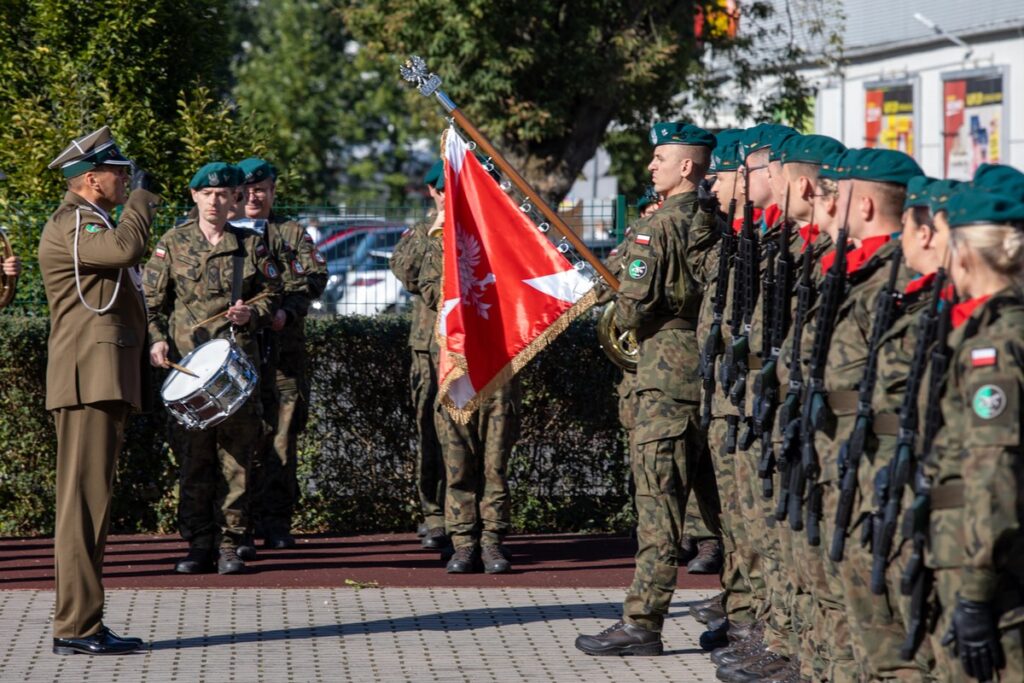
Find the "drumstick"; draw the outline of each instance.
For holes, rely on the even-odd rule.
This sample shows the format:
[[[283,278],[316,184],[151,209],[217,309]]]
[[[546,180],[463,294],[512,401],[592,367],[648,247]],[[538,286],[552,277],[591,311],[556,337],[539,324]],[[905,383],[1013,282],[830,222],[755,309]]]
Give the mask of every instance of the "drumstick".
[[[199,376],[194,372],[185,367],[165,359],[164,363],[164,367],[170,368],[190,376],[198,378]]]
[[[193,331],[211,322],[213,322],[227,314],[227,309],[225,311],[197,323],[192,326]],[[250,305],[271,296],[271,292],[265,291],[244,302],[245,305]]]

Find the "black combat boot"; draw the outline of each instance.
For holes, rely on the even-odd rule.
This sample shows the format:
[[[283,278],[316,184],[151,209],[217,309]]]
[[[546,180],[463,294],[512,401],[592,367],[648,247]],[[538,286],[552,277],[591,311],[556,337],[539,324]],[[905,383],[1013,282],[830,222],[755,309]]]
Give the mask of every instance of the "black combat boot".
[[[746,640],[730,644],[728,647],[717,649],[710,656],[710,660],[718,667],[736,665],[765,650],[765,646],[762,638],[751,638]]]
[[[685,535],[682,540],[680,547],[679,564],[682,565],[686,564],[696,557],[698,553],[698,544],[694,537],[689,535]]]
[[[502,547],[498,544],[483,544],[481,557],[485,573],[492,574],[505,573],[511,570],[511,565]]]
[[[255,542],[252,536],[248,534],[246,534],[239,540],[236,552],[239,558],[244,561],[254,561],[257,559],[257,555]]]
[[[698,542],[698,552],[695,558],[694,558],[687,563],[687,571],[691,574],[719,574],[723,568],[724,559],[720,539],[705,539]]]
[[[699,623],[707,624],[711,621],[725,617],[723,602],[724,593],[719,593],[714,596],[706,600],[694,603],[689,608],[690,615],[696,619]]]
[[[245,562],[238,557],[236,548],[232,547],[222,547],[219,552],[219,557],[217,563],[217,569],[219,574],[231,574],[240,573],[245,570]]]
[[[594,636],[580,635],[575,642],[575,647],[588,655],[624,655],[657,656],[663,653],[663,645],[660,633],[649,630],[620,621]]]
[[[287,526],[274,526],[267,529],[264,542],[264,547],[277,550],[293,549],[296,545],[295,538],[291,535]],[[239,554],[242,559],[248,561],[249,558],[242,557],[241,552]]]
[[[776,676],[789,665],[789,660],[782,655],[766,650],[760,652],[754,656],[736,664],[720,668],[716,674],[718,679],[727,683],[752,683]]]
[[[454,553],[448,561],[446,567],[447,573],[472,573],[478,570],[479,555],[477,547],[472,545],[466,545],[455,549]]]
[[[214,568],[212,548],[204,547],[190,547],[186,557],[177,561],[175,567],[175,572],[186,574],[195,574],[212,572]]]
[[[422,547],[426,549],[439,550],[445,547],[450,543],[443,527],[436,527],[429,529],[423,537],[421,543]]]

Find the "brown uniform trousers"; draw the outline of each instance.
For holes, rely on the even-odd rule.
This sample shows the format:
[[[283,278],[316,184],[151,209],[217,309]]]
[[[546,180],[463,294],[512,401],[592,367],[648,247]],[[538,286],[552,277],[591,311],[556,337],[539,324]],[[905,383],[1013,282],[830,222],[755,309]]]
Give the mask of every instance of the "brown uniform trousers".
[[[54,411],[58,445],[56,461],[57,475],[55,539],[56,600],[53,630],[57,638],[80,638],[93,635],[102,627],[104,599],[102,569],[110,509],[113,477],[129,410],[147,407],[149,388],[144,301],[133,269],[143,258],[158,197],[142,190],[133,192],[115,229],[109,229],[103,215],[81,197],[69,191],[45,227],[40,241],[39,260],[51,314],[47,377],[47,408]],[[113,302],[102,314],[89,310],[79,298],[79,292],[91,308],[100,309]],[[74,253],[77,245],[80,289],[76,284]]]

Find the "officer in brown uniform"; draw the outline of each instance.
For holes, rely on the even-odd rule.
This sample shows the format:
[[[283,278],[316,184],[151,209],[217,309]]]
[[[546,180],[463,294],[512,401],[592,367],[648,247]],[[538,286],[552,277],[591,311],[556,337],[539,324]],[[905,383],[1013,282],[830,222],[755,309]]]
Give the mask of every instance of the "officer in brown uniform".
[[[254,233],[230,227],[227,222],[239,170],[220,161],[203,166],[190,181],[191,195],[199,207],[199,216],[164,234],[146,267],[145,284],[151,341],[150,362],[160,368],[169,359],[183,357],[199,345],[216,338],[232,338],[255,364],[259,356],[254,334],[259,328],[270,326],[281,288],[280,274],[263,241]],[[222,574],[244,571],[245,563],[236,555],[247,530],[249,507],[247,488],[249,467],[262,441],[265,427],[259,397],[250,397],[237,411],[221,423],[201,431],[187,431],[179,423],[172,424],[171,444],[180,464],[179,530],[190,545],[189,555],[175,565],[179,574],[211,571],[214,548],[220,548],[217,569]],[[248,304],[244,303],[266,290],[271,296]],[[216,320],[202,325],[197,324],[214,315]]]
[[[308,363],[304,325],[310,303],[321,295],[327,283],[326,262],[303,227],[273,213],[277,170],[265,160],[253,157],[239,162],[238,166],[244,174],[242,192],[246,221],[233,221],[233,225],[252,224],[257,233],[261,233],[281,273],[284,289],[280,307],[275,310],[270,328],[262,330],[263,341],[261,374],[265,416],[274,433],[261,450],[262,457],[253,501],[254,515],[260,522],[266,547],[273,549],[294,548],[295,541],[290,532],[292,517],[299,493],[297,477],[297,438],[305,428],[308,417],[309,395]]]
[[[149,177],[139,170],[133,177],[130,198],[127,192],[129,161],[119,152],[107,126],[75,140],[48,166],[52,169],[60,168],[69,185],[67,194],[44,228],[39,247],[39,261],[51,315],[48,355],[46,408],[53,411],[57,433],[55,555],[56,596],[53,651],[58,654],[118,654],[141,648],[141,639],[116,637],[103,623],[104,592],[101,580],[105,543],[108,527],[113,477],[129,411],[143,409],[149,394],[149,371],[146,365],[146,310],[138,266],[145,253],[151,224],[159,198],[149,191]],[[109,212],[128,202],[116,227]]]
[[[423,517],[422,532],[422,546],[427,549],[442,550],[448,543],[445,527],[444,501],[446,493],[446,478],[442,450],[435,424],[435,403],[437,391],[436,366],[430,356],[430,343],[434,333],[436,311],[425,303],[419,287],[419,275],[429,243],[428,232],[434,222],[443,219],[444,195],[443,161],[438,160],[427,172],[423,180],[435,204],[432,218],[420,222],[404,232],[390,259],[390,269],[412,295],[412,305],[409,344],[411,351],[410,386],[418,437],[416,468],[417,485]]]
[[[660,633],[676,584],[686,502],[704,440],[699,431],[700,375],[696,326],[702,291],[685,257],[690,246],[689,226],[697,207],[697,187],[705,175],[716,140],[713,135],[690,124],[658,123],[650,130],[654,151],[650,169],[655,190],[666,197],[660,210],[637,224],[622,255],[624,275],[616,305],[616,322],[622,330],[635,330],[640,346],[637,371],[638,420],[632,441],[631,463],[636,487],[638,549],[634,579],[625,597],[622,621],[594,636],[581,635],[575,646],[587,654],[658,655],[664,650]]]

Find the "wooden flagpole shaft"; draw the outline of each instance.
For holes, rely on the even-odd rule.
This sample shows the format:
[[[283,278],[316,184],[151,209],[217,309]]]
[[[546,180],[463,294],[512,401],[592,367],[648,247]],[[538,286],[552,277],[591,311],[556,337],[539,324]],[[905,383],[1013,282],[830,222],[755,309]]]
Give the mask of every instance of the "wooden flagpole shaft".
[[[402,78],[414,84],[424,96],[435,95],[454,120],[489,158],[493,161],[509,180],[542,214],[556,231],[570,243],[581,257],[586,260],[614,291],[619,291],[619,281],[611,272],[586,246],[583,242],[565,223],[557,212],[553,210],[495,148],[490,142],[468,119],[440,87],[441,81],[437,75],[428,73],[426,66],[421,58],[414,56],[401,69]]]

